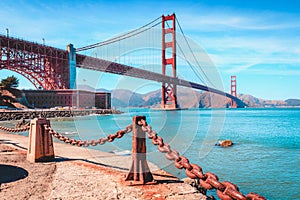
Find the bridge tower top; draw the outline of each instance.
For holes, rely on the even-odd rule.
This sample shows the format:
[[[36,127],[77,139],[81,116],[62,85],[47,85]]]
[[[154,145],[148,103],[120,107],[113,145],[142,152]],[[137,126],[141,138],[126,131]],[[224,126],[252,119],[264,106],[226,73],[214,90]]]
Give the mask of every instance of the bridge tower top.
[[[168,76],[170,76],[176,78],[176,23],[176,18],[175,14],[174,14],[166,16],[162,15],[162,75],[166,76],[167,66],[171,66],[172,68],[172,74]],[[178,108],[177,99],[177,85],[169,83],[163,82],[162,85],[162,101],[161,108],[164,109],[176,109]],[[171,21],[171,25],[168,24],[169,21]]]

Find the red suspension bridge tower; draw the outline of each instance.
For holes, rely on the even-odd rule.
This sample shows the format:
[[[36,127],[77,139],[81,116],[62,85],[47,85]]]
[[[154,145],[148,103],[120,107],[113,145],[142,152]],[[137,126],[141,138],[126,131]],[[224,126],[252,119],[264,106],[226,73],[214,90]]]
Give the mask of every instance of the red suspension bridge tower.
[[[166,76],[167,67],[172,67],[172,75],[169,76],[176,78],[176,31],[176,27],[175,29],[176,23],[176,18],[175,14],[174,14],[166,16],[162,15],[162,75]],[[166,82],[162,82],[162,99],[161,108],[164,109],[176,109],[178,108],[177,99],[177,85]],[[171,22],[170,25],[168,24],[169,20]],[[168,53],[170,49],[171,51],[172,52]],[[166,25],[168,26],[166,29]]]
[[[237,97],[236,88],[236,76],[231,76],[231,95]],[[231,98],[230,104],[231,108],[237,108],[237,102],[232,99]]]

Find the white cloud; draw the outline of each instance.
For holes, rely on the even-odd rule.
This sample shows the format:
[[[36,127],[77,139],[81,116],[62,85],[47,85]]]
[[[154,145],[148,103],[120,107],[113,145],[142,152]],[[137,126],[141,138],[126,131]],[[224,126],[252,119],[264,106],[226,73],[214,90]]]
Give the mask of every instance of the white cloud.
[[[237,66],[238,67],[229,68],[229,70],[227,70],[228,73],[235,74],[241,71],[247,70],[252,67],[260,63],[258,61],[257,63],[253,63],[245,65]]]
[[[278,30],[296,28],[300,28],[299,18],[300,16],[295,14],[293,15],[285,13],[269,12],[243,12],[235,10],[215,8],[216,9],[208,8],[201,8],[198,13],[193,12],[187,13],[181,16],[180,21],[185,30],[193,30],[197,31],[201,30],[207,32],[227,29],[228,30],[232,29],[237,30],[244,31],[251,30],[255,31],[272,30]]]
[[[197,13],[190,12],[183,15],[180,21],[185,32],[189,32],[194,40],[197,40],[208,53],[212,60],[222,72],[231,73],[235,73],[245,71],[253,73],[257,73],[290,74],[294,73],[299,74],[300,68],[300,40],[299,33],[300,29],[299,14],[280,13],[271,11],[265,12],[243,12],[215,7],[213,10],[209,8],[201,10]],[[279,65],[287,66],[285,70],[279,69]],[[274,68],[270,71],[266,66],[274,65]],[[259,66],[260,70],[255,68]]]

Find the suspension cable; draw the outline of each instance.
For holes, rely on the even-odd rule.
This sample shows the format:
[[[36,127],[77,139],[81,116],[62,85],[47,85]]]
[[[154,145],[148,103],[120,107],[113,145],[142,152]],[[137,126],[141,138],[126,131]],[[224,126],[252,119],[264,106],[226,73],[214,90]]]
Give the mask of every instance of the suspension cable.
[[[195,55],[192,50],[188,41],[183,31],[183,29],[182,29],[180,24],[177,18],[175,18],[178,25],[182,34],[183,35],[186,42],[188,46],[191,53],[192,53],[193,57],[200,69],[203,73],[206,78],[206,79],[212,86],[216,88],[215,86],[210,80],[202,68]],[[193,66],[189,66],[192,67],[193,69]],[[193,71],[195,72],[194,69]]]
[[[198,74],[196,70],[192,67],[192,65],[188,59],[187,58],[179,43],[176,43],[176,45],[178,45],[180,51],[184,57],[185,60],[193,71],[198,78],[204,83],[205,83],[205,82],[201,74]],[[167,21],[166,23],[168,27],[169,29],[170,27],[168,23]]]
[[[146,31],[160,24],[161,22],[161,21],[149,27],[148,26],[159,20],[162,17],[159,17],[154,20],[150,22],[143,26],[128,32],[122,35],[117,36],[112,38],[105,41],[94,44],[79,48],[76,49],[76,52],[87,50],[98,47],[106,45],[113,43],[117,41],[123,40],[129,38]],[[148,27],[147,29],[140,31],[139,30],[146,28],[144,27]]]
[[[162,22],[159,22],[146,29],[140,31],[131,35],[124,37],[117,37],[119,38],[110,39],[106,41],[92,45],[86,47],[78,48],[76,51],[76,52],[81,51],[88,50],[94,48],[103,46],[117,42],[131,37],[135,36],[148,30],[160,24]],[[126,33],[125,35],[127,35]],[[124,36],[123,34],[122,36]]]

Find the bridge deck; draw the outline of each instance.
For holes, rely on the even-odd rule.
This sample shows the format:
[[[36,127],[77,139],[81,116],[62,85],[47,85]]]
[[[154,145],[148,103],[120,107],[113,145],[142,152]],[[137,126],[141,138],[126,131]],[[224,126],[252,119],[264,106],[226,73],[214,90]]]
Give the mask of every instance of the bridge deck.
[[[186,87],[197,89],[214,93],[230,98],[236,101],[241,101],[236,97],[230,94],[207,86],[177,78],[175,78],[168,76],[164,76],[164,75],[149,71],[121,64],[109,61],[87,56],[77,54],[77,67],[82,68],[98,71],[127,76],[138,78],[160,82],[164,82]]]
[[[68,51],[48,46],[11,37],[7,37],[0,34],[0,45],[1,49],[0,56],[0,69],[9,69],[17,72],[23,75],[32,82],[35,86],[39,85],[45,89],[65,88],[69,85],[69,76],[68,55]],[[79,54],[76,54],[77,67],[82,68],[127,76],[171,84],[197,89],[214,93],[227,97],[237,102],[241,102],[241,100],[231,94],[200,84],[180,79],[141,69],[113,62]],[[45,57],[51,64],[51,69],[41,66],[41,63],[45,63],[43,59]],[[28,55],[34,56],[30,59],[27,59]],[[33,67],[31,62],[35,61],[35,66]],[[13,55],[6,56],[11,53]],[[14,60],[16,56],[18,60]],[[39,59],[38,62],[35,60]]]

